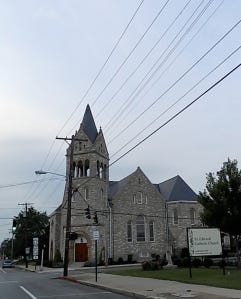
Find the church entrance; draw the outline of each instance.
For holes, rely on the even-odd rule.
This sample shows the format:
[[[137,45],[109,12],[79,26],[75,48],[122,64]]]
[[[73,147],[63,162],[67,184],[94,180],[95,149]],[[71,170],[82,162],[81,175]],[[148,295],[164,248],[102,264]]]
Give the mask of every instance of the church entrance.
[[[84,262],[84,261],[88,260],[88,250],[87,243],[76,243],[75,246],[75,262]]]

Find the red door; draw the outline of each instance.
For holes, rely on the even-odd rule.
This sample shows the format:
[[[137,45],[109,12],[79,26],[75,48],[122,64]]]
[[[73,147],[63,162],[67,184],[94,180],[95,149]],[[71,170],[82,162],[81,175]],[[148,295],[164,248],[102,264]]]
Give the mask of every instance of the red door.
[[[76,243],[75,246],[75,261],[78,262],[83,262],[87,260],[88,260],[88,250],[87,243]]]

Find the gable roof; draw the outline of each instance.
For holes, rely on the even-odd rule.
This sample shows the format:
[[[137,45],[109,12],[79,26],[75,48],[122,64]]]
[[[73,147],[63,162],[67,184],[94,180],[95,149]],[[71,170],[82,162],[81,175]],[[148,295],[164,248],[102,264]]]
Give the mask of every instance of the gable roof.
[[[196,193],[186,184],[186,182],[178,175],[174,177],[161,183],[156,185],[166,201],[170,202],[171,201],[197,201],[197,197]]]
[[[93,116],[90,108],[89,104],[88,104],[85,111],[83,118],[83,120],[81,124],[81,127],[88,137],[92,143],[94,143],[98,134],[98,133]]]
[[[129,177],[133,174],[131,174],[119,181],[110,181],[109,184],[109,198],[113,198],[114,195],[126,185],[129,179]]]

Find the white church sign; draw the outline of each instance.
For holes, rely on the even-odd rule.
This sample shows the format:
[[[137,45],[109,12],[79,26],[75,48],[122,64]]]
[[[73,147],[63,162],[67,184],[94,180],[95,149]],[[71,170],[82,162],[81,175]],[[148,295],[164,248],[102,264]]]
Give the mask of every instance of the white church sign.
[[[220,230],[217,228],[188,228],[187,231],[187,236],[189,251],[191,257],[205,256],[222,255],[222,250],[221,239]]]

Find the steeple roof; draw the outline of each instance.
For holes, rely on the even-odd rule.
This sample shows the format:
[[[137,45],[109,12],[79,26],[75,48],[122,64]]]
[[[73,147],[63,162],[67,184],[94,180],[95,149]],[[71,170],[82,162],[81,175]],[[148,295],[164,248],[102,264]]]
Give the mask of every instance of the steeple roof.
[[[85,113],[83,117],[83,121],[82,122],[81,127],[88,137],[92,143],[94,143],[96,138],[98,134],[98,133],[93,116],[90,108],[89,103],[86,108]]]

